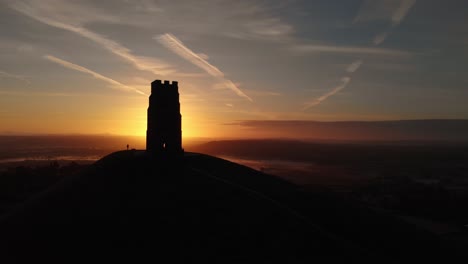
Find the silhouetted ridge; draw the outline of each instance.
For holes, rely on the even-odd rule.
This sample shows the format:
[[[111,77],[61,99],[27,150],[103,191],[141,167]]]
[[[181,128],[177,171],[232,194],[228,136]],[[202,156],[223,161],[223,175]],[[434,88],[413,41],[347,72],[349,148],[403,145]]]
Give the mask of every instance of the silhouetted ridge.
[[[90,259],[107,262],[120,260],[135,261],[158,261],[170,256],[172,260],[189,261],[205,261],[253,263],[277,262],[288,263],[308,263],[319,260],[335,263],[346,261],[375,262],[424,259],[421,253],[434,258],[431,249],[440,249],[437,238],[387,217],[357,206],[320,195],[303,194],[293,185],[280,179],[228,161],[197,153],[187,153],[177,162],[164,156],[156,157],[144,151],[131,150],[113,153],[100,160],[80,174],[63,180],[45,193],[21,206],[0,220],[1,245],[5,258],[21,262],[45,259],[50,263],[78,263]]]

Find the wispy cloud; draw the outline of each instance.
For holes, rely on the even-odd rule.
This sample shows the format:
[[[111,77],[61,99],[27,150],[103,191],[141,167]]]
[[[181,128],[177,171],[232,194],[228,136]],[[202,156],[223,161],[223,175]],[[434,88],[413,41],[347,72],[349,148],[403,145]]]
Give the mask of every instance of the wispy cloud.
[[[416,2],[416,0],[364,0],[361,5],[359,10],[354,19],[354,22],[364,22],[376,20],[387,20],[391,22],[393,26],[395,26],[401,23],[407,15],[410,10]]]
[[[19,2],[12,2],[10,7],[23,14],[47,25],[69,31],[77,34],[83,37],[93,41],[98,44],[103,48],[109,51],[130,63],[136,68],[140,70],[148,71],[154,74],[161,75],[166,75],[174,73],[175,69],[165,62],[156,58],[139,56],[134,55],[129,49],[114,41],[78,25],[74,25],[67,23],[66,17],[62,16],[58,16],[54,19],[47,16],[42,13],[40,8],[31,3]]]
[[[401,0],[399,7],[394,11],[391,17],[392,24],[389,30],[378,34],[374,37],[373,43],[377,46],[384,42],[386,39],[390,34],[393,28],[394,28],[400,24],[406,16],[409,11],[411,8],[416,2],[416,0]]]
[[[153,38],[157,40],[166,47],[178,55],[204,70],[209,74],[216,77],[224,77],[224,75],[218,68],[214,66],[209,63],[199,55],[188,48],[178,39],[173,35],[167,33]]]
[[[302,45],[293,47],[298,51],[309,52],[348,53],[358,55],[374,55],[397,56],[411,56],[410,52],[398,50],[381,48],[375,47],[384,42],[390,33],[392,28],[399,24],[405,17],[411,7],[415,4],[416,0],[384,1],[386,0],[365,0],[361,6],[360,10],[355,18],[354,22],[378,19],[389,19],[393,22],[389,30],[383,32],[376,35],[373,40],[374,47],[333,46],[327,45]],[[341,79],[341,84],[340,84],[325,94],[306,103],[303,110],[306,110],[321,103],[331,96],[332,96],[347,87],[352,78],[347,76]],[[352,74],[358,70],[363,63],[362,59],[358,59],[347,66],[346,71],[348,74]]]
[[[373,45],[379,45],[384,42],[389,35],[393,28],[399,25],[405,18],[409,12],[411,8],[416,4],[416,0],[396,0],[392,1],[384,0],[365,0],[361,6],[359,11],[354,20],[354,22],[363,22],[375,20],[386,20],[391,22],[389,29],[376,35],[373,40]]]
[[[166,33],[166,34],[155,36],[154,39],[176,54],[200,68],[212,76],[218,78],[225,86],[233,91],[238,95],[245,98],[250,101],[253,100],[241,90],[230,80],[225,78],[225,74],[220,70],[216,67],[201,57],[201,56],[194,52],[185,45],[177,38],[174,35]]]
[[[359,69],[363,62],[362,60],[357,60],[355,61],[349,65],[346,69],[347,72],[352,73],[353,73]]]
[[[395,26],[401,23],[411,8],[416,2],[416,0],[401,0],[399,7],[395,11],[392,15],[391,19],[394,26]]]
[[[17,47],[17,51],[24,53],[32,52],[34,49],[32,45],[28,44],[22,44]]]
[[[130,91],[138,93],[143,95],[147,95],[145,93],[135,88],[131,87],[130,87],[110,78],[102,75],[87,68],[61,59],[50,55],[44,55],[43,58],[50,61],[60,65],[66,68],[89,74],[95,78],[101,80],[110,84],[110,87],[121,90],[126,91]]]
[[[308,110],[308,109],[321,103],[331,96],[332,96],[337,93],[343,89],[350,83],[351,79],[350,77],[343,77],[341,80],[341,84],[340,84],[328,92],[319,97],[314,99],[311,101],[306,103],[303,109],[303,111]]]
[[[372,47],[367,47],[345,46],[323,45],[305,44],[303,45],[296,45],[292,47],[293,50],[299,52],[315,52],[338,53],[359,54],[370,55],[374,55],[395,56],[410,56],[411,54],[410,52],[406,51],[391,49],[380,48]]]
[[[258,20],[245,24],[249,31],[260,37],[268,38],[271,40],[279,40],[286,39],[294,32],[294,28],[290,25],[283,22],[277,18],[270,18],[268,19]]]
[[[383,32],[378,34],[374,37],[373,42],[374,45],[379,45],[384,42],[387,37],[388,37],[389,33],[390,32]]]
[[[308,110],[308,109],[321,103],[330,97],[342,90],[348,85],[351,80],[351,77],[347,76],[341,78],[341,82],[339,85],[332,89],[328,92],[319,97],[315,98],[309,102],[305,103],[305,105],[303,109],[303,111]],[[360,59],[354,61],[350,64],[345,69],[348,74],[352,74],[358,70],[364,62]]]
[[[139,0],[141,1],[136,1],[132,2],[135,4],[135,9],[138,11],[153,13],[159,13],[164,11],[165,10],[154,2],[150,0]]]
[[[23,82],[24,82],[29,85],[30,83],[30,81],[23,76],[9,73],[4,71],[0,71],[0,77],[4,76],[5,77],[14,79],[19,80]]]
[[[273,91],[261,90],[249,90],[249,94],[250,94],[254,96],[268,97],[272,97],[281,96],[282,94],[283,93]]]
[[[48,97],[60,97],[83,96],[83,94],[75,93],[62,93],[44,92],[40,92],[22,91],[0,91],[0,95],[11,95],[16,96],[35,97],[41,96]]]

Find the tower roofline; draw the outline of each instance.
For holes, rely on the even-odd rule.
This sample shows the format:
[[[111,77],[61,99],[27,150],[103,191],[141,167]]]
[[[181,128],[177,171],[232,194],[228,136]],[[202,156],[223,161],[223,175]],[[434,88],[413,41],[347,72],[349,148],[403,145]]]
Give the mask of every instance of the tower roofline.
[[[166,84],[177,85],[178,83],[178,81],[174,81],[170,82],[169,80],[164,80],[164,81],[157,79],[159,80],[155,80],[152,82],[151,83],[152,85],[156,84],[154,85],[160,85],[165,84],[168,85]]]

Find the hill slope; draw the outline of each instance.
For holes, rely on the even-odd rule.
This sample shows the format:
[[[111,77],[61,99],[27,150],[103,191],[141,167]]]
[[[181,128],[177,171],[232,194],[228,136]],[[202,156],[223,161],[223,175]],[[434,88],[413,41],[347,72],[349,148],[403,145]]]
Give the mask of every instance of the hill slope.
[[[364,262],[409,261],[431,259],[446,251],[436,238],[386,216],[355,205],[318,195],[301,193],[294,185],[280,179],[222,159],[195,153],[186,153],[184,158],[177,160],[149,156],[145,151],[120,151],[105,157],[96,163],[83,173],[65,179],[34,199],[29,201],[0,220],[1,248],[6,251],[3,256],[17,262],[45,259],[49,262],[64,263],[90,261],[109,261],[125,260],[133,262],[162,260],[168,257],[175,261],[213,261],[225,263],[264,263],[268,262],[301,263],[321,260],[329,262],[356,261]]]

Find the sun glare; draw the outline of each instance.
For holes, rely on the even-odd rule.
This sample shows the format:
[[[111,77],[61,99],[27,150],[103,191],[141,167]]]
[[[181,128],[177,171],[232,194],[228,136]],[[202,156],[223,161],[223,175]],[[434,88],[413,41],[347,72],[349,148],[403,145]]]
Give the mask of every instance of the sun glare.
[[[146,137],[147,123],[147,116],[146,111],[139,111],[137,113],[133,112],[129,112],[127,120],[134,120],[130,124],[123,126],[117,134],[128,135]],[[184,116],[184,113],[182,113],[182,137],[185,138],[199,137],[203,135],[201,132],[199,127],[197,127],[195,119],[190,116]],[[139,112],[144,112],[140,114]]]

